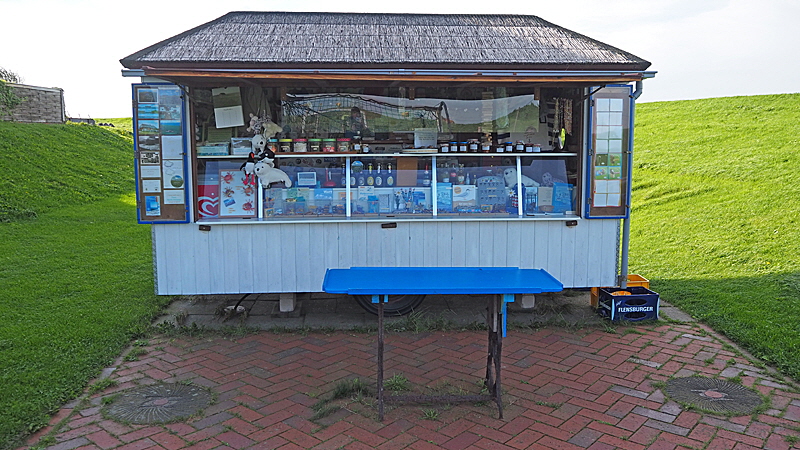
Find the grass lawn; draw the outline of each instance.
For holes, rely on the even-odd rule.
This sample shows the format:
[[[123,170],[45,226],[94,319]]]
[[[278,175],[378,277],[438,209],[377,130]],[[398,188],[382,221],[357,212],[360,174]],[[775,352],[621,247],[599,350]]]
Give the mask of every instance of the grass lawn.
[[[131,141],[118,134],[95,127],[72,125],[60,126],[0,123],[0,147],[5,152],[0,164],[0,199],[5,210],[13,213],[0,217],[0,232],[0,291],[4,293],[0,308],[0,443],[0,448],[13,448],[21,435],[47,424],[51,413],[84,390],[87,382],[116,358],[133,337],[148,331],[149,321],[169,299],[154,295],[149,227],[137,224],[133,193]],[[46,146],[28,145],[29,138],[39,136],[58,136],[61,140]],[[83,176],[68,174],[70,167],[71,162]],[[53,161],[64,163],[49,171]]]
[[[631,252],[631,270],[651,280],[651,287],[664,298],[720,331],[761,359],[776,366],[796,380],[800,379],[800,273],[800,185],[797,181],[800,162],[798,127],[800,120],[800,94],[789,94],[638,104],[636,115]]]

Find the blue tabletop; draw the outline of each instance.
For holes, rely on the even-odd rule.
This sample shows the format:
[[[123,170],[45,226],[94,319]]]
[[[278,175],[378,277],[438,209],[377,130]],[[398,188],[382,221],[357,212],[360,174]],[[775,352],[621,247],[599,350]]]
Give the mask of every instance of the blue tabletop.
[[[327,269],[322,290],[329,293],[340,293],[353,295],[400,294],[533,294],[545,292],[558,292],[563,290],[563,284],[543,269],[521,269],[513,267],[353,267],[349,269]]]

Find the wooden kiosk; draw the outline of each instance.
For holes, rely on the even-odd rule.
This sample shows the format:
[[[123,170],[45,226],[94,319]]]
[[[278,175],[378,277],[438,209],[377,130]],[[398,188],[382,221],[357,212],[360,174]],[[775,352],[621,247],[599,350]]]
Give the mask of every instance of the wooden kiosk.
[[[281,293],[283,310],[291,310],[296,293],[321,291],[326,270],[356,267],[509,267],[546,270],[566,288],[623,285],[627,272],[627,221],[629,213],[634,105],[644,79],[654,76],[646,60],[532,16],[251,12],[233,12],[121,59],[124,76],[140,78],[132,87],[139,222],[151,224],[157,293],[165,295]],[[264,159],[286,177],[268,185],[252,173],[264,147],[275,154]],[[407,296],[386,307],[401,313],[417,305],[419,298]]]

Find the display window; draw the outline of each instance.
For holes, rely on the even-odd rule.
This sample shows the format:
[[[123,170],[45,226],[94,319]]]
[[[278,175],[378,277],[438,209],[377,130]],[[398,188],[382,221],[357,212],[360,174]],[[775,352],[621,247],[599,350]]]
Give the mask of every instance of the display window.
[[[195,133],[192,164],[197,201],[196,221],[216,221],[232,219],[281,220],[365,219],[386,217],[415,219],[576,217],[580,207],[580,168],[583,149],[583,88],[552,88],[492,86],[457,87],[443,86],[335,86],[222,86],[190,88],[192,125]]]

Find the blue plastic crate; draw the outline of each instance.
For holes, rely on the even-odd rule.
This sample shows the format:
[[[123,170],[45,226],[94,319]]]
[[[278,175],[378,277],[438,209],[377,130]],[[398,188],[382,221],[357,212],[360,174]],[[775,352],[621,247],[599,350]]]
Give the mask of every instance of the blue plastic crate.
[[[641,286],[632,286],[625,288],[601,288],[598,303],[598,313],[603,317],[609,318],[612,321],[632,321],[657,320],[659,312],[659,294]],[[615,295],[613,294],[620,291],[625,291],[630,293],[630,295]]]

